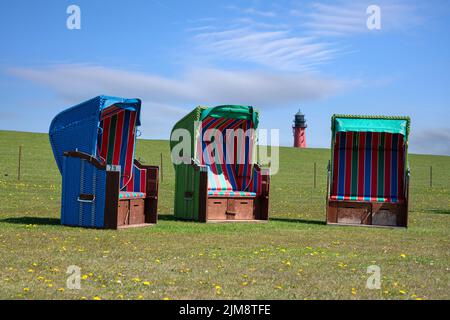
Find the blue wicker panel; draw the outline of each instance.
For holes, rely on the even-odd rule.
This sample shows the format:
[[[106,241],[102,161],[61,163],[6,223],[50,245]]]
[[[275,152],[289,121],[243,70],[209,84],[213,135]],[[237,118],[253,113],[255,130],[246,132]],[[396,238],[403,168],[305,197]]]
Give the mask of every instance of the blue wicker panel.
[[[72,151],[76,150],[94,155],[96,154],[96,146],[98,131],[100,109],[99,108],[99,98],[95,98],[74,107],[68,109],[62,112],[55,117],[51,124],[49,132],[51,144],[58,167],[62,173],[63,152]]]
[[[94,227],[100,228],[104,227],[104,213],[105,197],[106,171],[98,169],[87,161],[76,158],[64,157],[63,164],[63,187],[61,220],[62,224],[75,226]],[[95,194],[95,200],[91,203],[86,203],[78,201],[78,196],[81,194]]]
[[[61,222],[63,225],[79,226],[79,207],[77,199],[80,193],[80,162],[78,159],[68,158],[64,157],[63,163],[62,188]]]

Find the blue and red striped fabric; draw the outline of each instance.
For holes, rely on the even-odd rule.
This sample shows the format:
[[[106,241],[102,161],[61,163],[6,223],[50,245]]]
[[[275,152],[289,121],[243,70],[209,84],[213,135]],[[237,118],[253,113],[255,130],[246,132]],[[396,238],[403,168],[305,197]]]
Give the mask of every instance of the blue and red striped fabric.
[[[133,158],[135,142],[136,118],[136,112],[119,108],[115,106],[112,106],[102,111],[100,125],[103,130],[99,133],[98,142],[98,156],[107,164],[121,166],[121,178],[120,185],[121,189],[125,188],[129,183],[132,178],[133,171]]]
[[[201,138],[197,146],[197,150],[200,160],[200,164],[208,166],[208,190],[213,191],[246,191],[251,192],[259,190],[260,181],[260,177],[254,174],[253,166],[254,128],[252,121],[248,120],[219,118],[208,117],[202,121],[201,134]]]
[[[135,165],[133,165],[133,173],[130,181],[127,185],[125,189],[126,191],[135,192],[139,192],[146,193],[146,178],[147,170],[145,169],[140,169]]]
[[[261,171],[256,169],[256,167],[253,168],[253,173],[252,180],[248,188],[248,192],[249,191],[256,193],[257,196],[261,195],[262,189],[262,175]]]
[[[336,200],[364,201],[377,202],[389,202],[396,203],[405,201],[404,178],[405,180],[405,143],[403,135],[387,133],[357,132],[340,132],[336,134],[334,146],[331,199]]]

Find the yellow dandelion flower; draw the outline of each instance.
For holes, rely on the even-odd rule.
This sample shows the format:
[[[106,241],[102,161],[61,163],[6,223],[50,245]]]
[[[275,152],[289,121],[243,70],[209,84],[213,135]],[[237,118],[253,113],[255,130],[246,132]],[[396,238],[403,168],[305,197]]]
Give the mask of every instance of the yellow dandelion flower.
[[[170,300],[170,298],[168,297],[164,297],[163,300]]]
[[[32,269],[28,269],[28,273],[33,273],[35,271]]]
[[[403,295],[406,294],[406,291],[402,290],[399,290],[399,293]]]
[[[141,280],[142,279],[135,277],[137,278],[133,278],[132,281],[135,282],[140,282]]]
[[[118,295],[117,296],[118,299],[123,299],[124,297],[124,295],[120,294]]]
[[[52,288],[53,286],[53,284],[49,283],[47,286],[47,287]]]
[[[39,276],[38,275],[37,280],[41,280],[41,281],[45,279],[43,276]]]
[[[242,282],[242,286],[247,286],[248,284],[248,282],[244,281],[246,282]]]
[[[145,281],[144,280],[143,285],[148,286],[152,285],[151,284],[149,281]]]
[[[66,290],[63,288],[59,288],[58,290],[59,292],[63,292]]]
[[[403,253],[399,255],[401,256],[399,257],[406,258],[407,256],[407,255]]]
[[[92,298],[94,299],[92,300],[97,300],[97,301],[102,299],[98,296],[96,296]]]
[[[88,279],[88,275],[82,275],[81,279],[82,278],[84,280]]]
[[[23,288],[24,293],[25,292],[29,292],[30,290],[30,289],[26,287],[27,288]]]

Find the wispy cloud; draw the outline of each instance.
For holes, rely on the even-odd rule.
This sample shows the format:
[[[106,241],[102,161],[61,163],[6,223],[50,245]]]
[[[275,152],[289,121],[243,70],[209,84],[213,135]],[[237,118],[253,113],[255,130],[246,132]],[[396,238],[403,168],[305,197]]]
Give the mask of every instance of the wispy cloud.
[[[293,36],[289,30],[276,30],[272,31],[264,30],[255,30],[251,28],[244,27],[242,28],[228,29],[220,31],[199,33],[194,38],[195,40],[203,50],[208,51],[220,57],[248,62],[255,63],[269,67],[273,69],[287,70],[306,71],[312,70],[314,66],[329,60],[339,50],[332,47],[332,43],[322,42],[312,37],[301,37]]]
[[[333,36],[352,36],[357,34],[373,32],[368,29],[366,23],[369,16],[366,11],[369,5],[375,4],[380,7],[381,23],[381,30],[377,32],[392,31],[409,28],[420,22],[416,7],[409,2],[399,1],[387,1],[381,0],[374,3],[371,1],[340,1],[334,4],[313,3],[300,9],[292,9],[289,14],[298,17],[302,20],[301,25],[309,33],[318,36],[328,37]]]
[[[243,14],[245,14],[258,16],[262,17],[271,18],[278,16],[276,12],[271,10],[259,10],[253,7],[242,8],[234,5],[229,5],[224,8]]]
[[[431,154],[450,155],[450,128],[436,128],[434,129],[429,129],[418,132],[411,135],[411,140],[410,144],[411,148],[411,151],[416,153]]]
[[[8,72],[17,77],[31,81],[38,85],[46,87],[59,96],[68,105],[80,102],[97,95],[101,93],[110,95],[142,98],[145,110],[146,126],[153,137],[165,137],[173,122],[179,118],[196,105],[209,105],[232,104],[254,105],[259,108],[274,108],[289,104],[320,99],[344,90],[352,84],[325,77],[308,75],[265,72],[247,72],[197,68],[189,70],[173,78],[148,73],[134,72],[94,65],[80,65],[61,65],[44,68],[12,68]]]
[[[348,0],[343,0],[333,4],[316,2],[296,4],[289,8],[279,7],[273,10],[262,10],[231,5],[226,8],[237,13],[229,18],[226,22],[216,21],[212,24],[206,24],[204,28],[190,29],[195,46],[198,50],[199,54],[214,60],[227,60],[244,62],[279,70],[316,71],[321,66],[334,60],[341,55],[347,54],[354,51],[349,45],[342,42],[342,38],[370,32],[381,32],[368,30],[366,22],[368,18],[367,9],[372,3],[368,1],[356,2]],[[380,0],[376,2],[381,8],[382,32],[406,29],[420,21],[417,14],[417,8],[411,4],[400,0],[388,1]]]

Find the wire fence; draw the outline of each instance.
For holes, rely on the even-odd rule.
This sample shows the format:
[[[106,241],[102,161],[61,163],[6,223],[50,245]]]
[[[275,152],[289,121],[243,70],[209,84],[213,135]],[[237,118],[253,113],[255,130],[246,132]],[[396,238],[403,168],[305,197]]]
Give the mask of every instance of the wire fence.
[[[442,211],[449,212],[450,208],[450,192],[449,187],[450,177],[449,168],[435,165],[412,165],[411,170],[409,193],[409,211]],[[301,211],[308,211],[318,213],[325,212],[326,208],[327,188],[327,168],[328,164],[318,163],[314,163],[310,168],[310,174],[303,173],[301,179],[302,183],[299,186],[299,194],[301,198],[298,202]]]
[[[437,211],[446,213],[450,212],[450,164],[446,158],[430,157],[415,157],[411,162],[411,171],[409,195],[409,211],[420,211],[424,212]],[[291,207],[288,211],[319,213],[324,213],[326,208],[327,186],[327,171],[328,161],[322,160],[315,162],[309,162],[298,172],[292,172],[292,167],[281,169],[280,176],[273,179],[271,185],[272,203],[280,202],[279,194],[274,194],[275,189],[283,187],[285,192],[287,178],[294,176],[294,182],[289,186],[295,190],[288,191],[290,195],[295,194],[295,208]],[[60,177],[56,165],[48,166],[43,170],[43,164],[53,160],[37,146],[29,145],[23,147],[17,145],[13,148],[9,148],[0,154],[0,162],[2,163],[1,180],[13,182],[37,182],[45,180],[45,182],[56,185],[60,185]],[[168,157],[164,157],[164,162],[162,154],[158,154],[161,175],[160,180],[167,189],[173,188],[173,179],[172,166]],[[291,199],[286,201],[287,205]],[[45,170],[45,177],[42,175]]]

